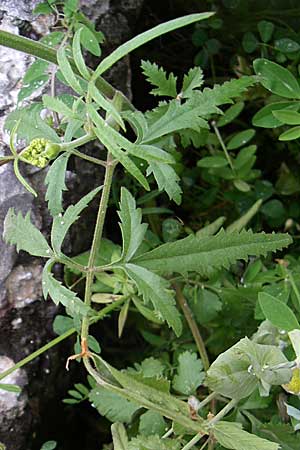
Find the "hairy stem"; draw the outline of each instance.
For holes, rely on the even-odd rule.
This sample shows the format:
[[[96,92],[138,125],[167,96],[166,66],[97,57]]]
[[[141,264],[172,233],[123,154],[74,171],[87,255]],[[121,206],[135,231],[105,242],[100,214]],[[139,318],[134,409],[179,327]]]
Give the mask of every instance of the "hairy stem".
[[[91,290],[94,278],[95,273],[94,269],[97,251],[99,251],[102,236],[106,213],[107,208],[109,199],[113,176],[114,171],[116,164],[112,159],[111,155],[108,151],[107,156],[104,184],[97,216],[93,239],[92,245],[91,249],[87,268],[86,283],[84,301],[87,306],[90,306],[91,302]],[[82,340],[87,340],[89,328],[89,319],[85,317],[82,322],[81,337]]]
[[[203,339],[201,335],[198,327],[195,321],[192,313],[185,298],[179,285],[175,284],[174,285],[176,293],[176,297],[177,301],[181,308],[194,338],[196,344],[205,370],[206,371],[208,370],[210,365],[205,345]]]
[[[57,54],[56,50],[46,45],[36,41],[4,31],[0,31],[0,45],[17,50],[55,64],[58,65],[57,58]],[[135,108],[125,95],[118,91],[109,83],[101,77],[98,77],[95,83],[97,87],[102,93],[112,99],[117,92],[122,96],[125,109],[135,111]],[[72,57],[69,59],[73,72],[81,78],[80,74]],[[91,75],[94,73],[91,69]]]
[[[203,436],[203,434],[201,433],[199,433],[183,447],[182,450],[190,450],[195,444],[199,442]],[[206,441],[205,446],[207,442],[208,441]]]
[[[229,402],[224,408],[220,410],[216,416],[212,419],[211,419],[209,423],[211,427],[212,426],[214,425],[218,422],[229,412],[235,407],[237,403],[238,403],[236,399],[233,399],[229,401]]]

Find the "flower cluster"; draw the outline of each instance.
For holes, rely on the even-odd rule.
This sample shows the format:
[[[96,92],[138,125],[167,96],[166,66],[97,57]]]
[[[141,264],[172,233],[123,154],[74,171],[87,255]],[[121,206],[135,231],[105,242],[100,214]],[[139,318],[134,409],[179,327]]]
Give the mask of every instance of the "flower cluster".
[[[49,161],[53,159],[58,155],[61,150],[60,145],[51,142],[43,138],[37,138],[32,140],[28,146],[20,153],[20,159],[25,162],[38,167],[43,168],[48,165]]]

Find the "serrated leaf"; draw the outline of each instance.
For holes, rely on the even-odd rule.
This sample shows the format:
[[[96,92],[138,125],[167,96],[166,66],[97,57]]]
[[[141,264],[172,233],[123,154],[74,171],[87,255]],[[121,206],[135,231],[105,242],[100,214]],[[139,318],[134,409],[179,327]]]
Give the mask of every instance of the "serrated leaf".
[[[43,95],[42,99],[43,101],[44,106],[48,109],[54,111],[63,116],[70,118],[76,118],[76,116],[72,110],[72,109],[67,106],[63,101],[57,98],[47,95]]]
[[[4,221],[4,228],[3,237],[6,242],[11,244],[16,245],[17,251],[23,250],[34,256],[50,258],[53,255],[52,251],[45,238],[42,234],[30,221],[30,212],[28,212],[24,218],[21,212],[15,213],[14,209],[10,207]]]
[[[259,300],[259,303],[265,317],[275,326],[280,329],[284,330],[288,332],[296,329],[300,329],[299,323],[295,315],[291,309],[284,303],[273,296],[269,294],[264,292],[260,292],[258,296]]]
[[[256,82],[255,78],[250,76],[232,80],[220,85],[215,85],[213,89],[205,88],[202,92],[198,90],[194,90],[190,98],[185,103],[181,104],[176,100],[172,100],[167,104],[163,104],[150,113],[151,119],[151,123],[148,128],[147,132],[144,136],[143,143],[150,142],[165,135],[185,129],[191,129],[199,132],[200,128],[208,128],[206,118],[213,114],[222,114],[218,106],[222,104],[232,103],[232,99],[241,95],[245,90]]]
[[[82,211],[87,207],[89,203],[102,188],[102,186],[100,186],[90,192],[79,200],[77,204],[69,206],[63,215],[60,214],[54,217],[52,226],[51,235],[51,240],[54,251],[58,254],[60,254],[63,241],[68,231],[71,226],[79,217]]]
[[[167,96],[175,98],[177,95],[177,91],[176,87],[177,77],[175,77],[173,73],[170,73],[168,77],[163,68],[158,66],[156,63],[152,63],[148,61],[142,61],[141,67],[143,71],[143,73],[146,77],[147,81],[151,83],[152,85],[157,87],[150,92],[151,94],[156,95],[163,96]]]
[[[300,99],[300,87],[296,79],[291,72],[287,69],[275,63],[262,58],[263,59],[256,59],[253,64],[254,70],[256,74],[260,77],[260,81],[263,86],[271,92],[280,96],[292,99]]]
[[[59,281],[55,279],[51,271],[54,261],[49,260],[44,267],[42,277],[42,281],[43,295],[46,300],[48,294],[56,305],[60,304],[60,303],[68,309],[70,315],[74,315],[78,314],[86,316],[89,313],[90,309],[84,302],[77,297],[76,293],[70,290],[64,286]]]
[[[179,184],[179,177],[175,171],[170,165],[164,164],[160,164],[153,162],[148,165],[147,174],[153,173],[155,179],[157,183],[158,187],[160,191],[166,191],[170,199],[175,201],[175,203],[179,205],[181,202],[181,196],[182,192],[181,188]]]
[[[112,424],[111,428],[112,436],[113,440],[114,450],[127,450],[128,448],[128,440],[126,430],[123,424],[118,422],[113,424]]]
[[[186,395],[190,395],[195,394],[197,388],[202,384],[205,377],[205,373],[203,371],[203,365],[201,360],[197,358],[197,354],[187,351],[179,355],[178,360],[177,374],[173,377],[173,387],[176,391]]]
[[[63,211],[62,200],[62,193],[67,190],[65,183],[65,176],[67,168],[68,161],[70,154],[64,153],[55,160],[51,166],[46,176],[45,181],[46,186],[47,184],[47,189],[45,197],[46,201],[48,201],[48,208],[52,216],[53,217],[57,215]]]
[[[92,389],[89,395],[89,399],[97,409],[99,413],[105,417],[109,420],[113,422],[117,422],[130,423],[132,419],[133,415],[140,407],[139,405],[133,402],[129,401],[125,399],[121,396],[113,392],[110,392],[100,386],[95,387],[97,388]]]
[[[143,297],[145,302],[151,302],[153,305],[155,310],[159,317],[163,318],[174,331],[177,336],[180,336],[182,329],[182,325],[179,313],[175,305],[174,294],[170,291],[168,282],[152,272],[141,267],[131,264],[125,264],[123,267],[128,275],[136,284],[139,292]]]
[[[123,120],[120,114],[114,106],[111,101],[107,100],[95,86],[93,83],[90,83],[88,89],[91,96],[99,106],[107,112],[107,114],[112,116],[112,117],[120,127],[124,130],[126,130],[126,128]]]
[[[253,256],[265,255],[268,251],[274,251],[279,250],[289,245],[292,241],[289,235],[285,234],[276,234],[254,233],[251,230],[231,233],[222,230],[215,236],[204,237],[200,239],[196,236],[191,235],[186,238],[170,243],[164,244],[149,252],[134,258],[132,261],[135,264],[160,273],[170,273],[174,272],[185,273],[189,271],[195,271],[207,276],[214,270],[222,268],[229,268],[236,260],[240,259],[247,260],[250,255]]]
[[[118,214],[121,220],[120,228],[121,227],[123,243],[122,260],[128,262],[134,255],[140,246],[144,238],[148,225],[146,224],[142,224],[142,211],[140,208],[136,208],[136,203],[134,198],[126,188],[122,187],[121,189],[121,193],[120,210]]]
[[[73,71],[70,63],[66,55],[65,49],[62,46],[57,52],[57,58],[58,64],[63,76],[70,87],[77,93],[84,96],[84,92],[76,76]]]
[[[55,131],[44,122],[41,117],[41,112],[44,106],[40,103],[36,103],[24,108],[15,110],[7,116],[4,126],[4,129],[7,129],[10,133],[19,121],[19,124],[16,133],[19,139],[24,139],[28,145],[34,138],[44,138],[52,142],[59,143],[61,142]]]
[[[181,98],[189,98],[192,94],[194,89],[196,89],[202,86],[203,82],[203,72],[201,68],[199,67],[194,67],[189,70],[188,74],[184,75],[183,83],[181,93]]]
[[[220,444],[224,447],[228,449],[237,450],[279,450],[279,445],[276,443],[268,441],[253,434],[251,434],[243,430],[241,424],[231,422],[219,421],[213,428],[213,432],[215,437]]]
[[[96,126],[95,133],[100,141],[107,149],[125,168],[146,190],[150,189],[149,185],[146,179],[142,173],[130,158],[121,149],[119,145],[115,140],[116,139],[114,131],[111,127],[107,126],[106,122],[102,119],[95,109],[91,105],[87,105],[88,112],[92,120]],[[123,138],[124,140],[127,138]]]

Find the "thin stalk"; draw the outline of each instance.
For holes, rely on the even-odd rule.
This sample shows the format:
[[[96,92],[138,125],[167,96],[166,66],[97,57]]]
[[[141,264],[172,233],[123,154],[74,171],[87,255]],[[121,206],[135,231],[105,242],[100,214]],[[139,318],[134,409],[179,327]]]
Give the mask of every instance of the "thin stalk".
[[[198,434],[194,436],[194,438],[187,443],[182,449],[183,450],[190,450],[195,444],[199,442],[203,436],[203,433],[198,433]],[[208,439],[205,444],[206,446]],[[203,445],[202,448],[204,448]]]
[[[106,167],[106,162],[97,158],[92,157],[81,152],[75,149],[71,149],[70,152],[76,156],[80,157],[80,158],[88,161],[94,164],[104,166],[102,167]]]
[[[185,298],[179,285],[174,284],[176,295],[177,301],[181,308],[194,338],[196,344],[203,364],[204,370],[207,371],[210,365],[209,360],[204,342],[197,325],[195,321],[192,313]]]
[[[232,399],[224,408],[220,410],[218,414],[212,418],[209,422],[210,427],[214,425],[219,421],[229,412],[235,407],[237,403],[238,403],[236,399]]]
[[[162,437],[162,439],[165,439],[172,435],[174,431],[172,426]]]
[[[92,245],[90,253],[89,258],[87,269],[86,283],[84,301],[87,306],[91,306],[91,290],[94,278],[95,271],[94,269],[96,258],[96,254],[99,249],[102,237],[103,230],[107,208],[109,199],[113,176],[114,171],[116,164],[112,159],[111,153],[107,152],[107,158],[105,175],[104,184],[97,216]],[[87,340],[89,327],[89,319],[86,317],[84,317],[82,322],[81,337],[82,341]]]
[[[57,58],[57,51],[54,49],[42,43],[17,35],[4,31],[0,31],[0,45],[17,50],[55,64],[58,65]],[[114,97],[117,92],[122,96],[124,107],[128,110],[135,111],[135,107],[131,103],[124,94],[117,90],[109,83],[101,77],[97,77],[95,84],[96,86],[102,93],[110,98]],[[77,68],[73,58],[68,58],[71,65],[72,69],[76,75],[82,78]],[[91,76],[94,72],[89,68]]]
[[[54,339],[26,357],[18,362],[14,366],[0,374],[0,381],[6,377],[18,369],[22,367],[32,361],[36,358],[61,342],[76,332],[76,328],[72,328],[67,331],[61,335]],[[126,299],[125,295],[124,297],[113,303],[105,307],[95,316],[89,319],[91,325],[95,323],[104,318],[107,314],[111,312],[122,304]]]
[[[235,170],[233,165],[232,160],[227,150],[227,148],[219,131],[216,125],[216,121],[212,121],[211,124],[214,130],[220,144],[224,152],[226,158],[234,174],[235,174]]]
[[[69,142],[64,142],[60,144],[60,149],[63,151],[71,150],[77,147],[82,146],[87,143],[91,141],[96,139],[96,135],[92,134],[87,134],[85,135],[80,137]]]
[[[216,398],[218,394],[216,392],[212,392],[202,401],[197,404],[195,410],[198,411],[202,408],[207,404]]]

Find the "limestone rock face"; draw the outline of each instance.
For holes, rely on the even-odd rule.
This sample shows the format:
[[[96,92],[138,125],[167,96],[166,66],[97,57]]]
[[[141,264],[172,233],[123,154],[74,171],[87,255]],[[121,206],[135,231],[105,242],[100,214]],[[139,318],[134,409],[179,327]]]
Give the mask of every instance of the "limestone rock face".
[[[45,171],[33,170],[21,166],[22,171],[40,194],[38,199],[34,199],[17,180],[10,164],[0,166],[0,354],[0,373],[31,353],[53,338],[52,323],[58,308],[49,300],[45,301],[42,297],[41,288],[41,274],[43,262],[32,258],[22,252],[18,254],[13,246],[6,245],[2,240],[3,222],[9,208],[13,207],[17,211],[24,213],[31,209],[31,219],[47,237],[51,222],[44,199],[45,189],[44,183]],[[64,360],[67,355],[60,353],[59,347],[38,358],[28,365],[5,378],[2,382],[17,384],[24,388],[21,394],[17,394],[0,391],[0,442],[4,443],[8,450],[31,450],[31,437],[39,422],[41,413],[47,404],[57,393],[58,378],[63,371]],[[120,44],[131,37],[144,0],[80,0],[82,9],[96,25],[97,29],[104,32],[106,39],[104,54],[108,53]],[[22,53],[0,46],[0,156],[8,153],[8,137],[3,128],[6,115],[16,107],[18,92],[21,86],[21,80],[32,58]],[[28,37],[36,39],[49,32],[49,28],[53,25],[53,18],[44,16],[34,17],[32,11],[40,0],[0,0],[0,29],[17,34],[21,32]],[[77,161],[73,164],[74,172],[67,172],[67,180],[69,191],[66,195],[67,203],[74,203],[80,196],[101,182],[102,172],[85,161]],[[110,82],[130,96],[130,68],[129,59],[125,59],[106,75]],[[74,237],[67,246],[67,250],[70,254],[85,250],[83,242],[89,242],[91,225],[81,229],[75,230]],[[97,65],[98,61],[90,60],[92,65]]]

